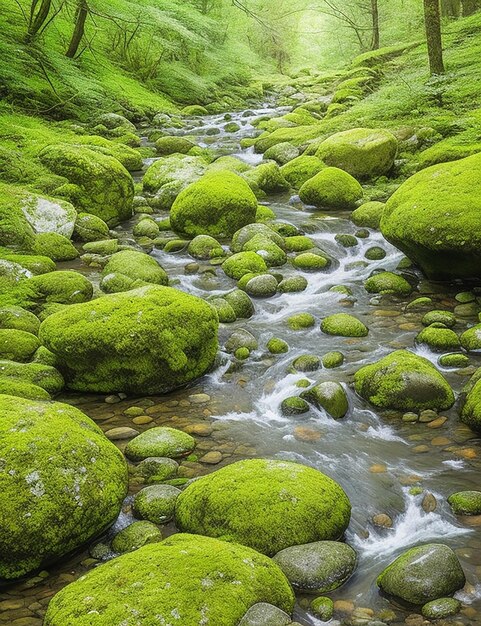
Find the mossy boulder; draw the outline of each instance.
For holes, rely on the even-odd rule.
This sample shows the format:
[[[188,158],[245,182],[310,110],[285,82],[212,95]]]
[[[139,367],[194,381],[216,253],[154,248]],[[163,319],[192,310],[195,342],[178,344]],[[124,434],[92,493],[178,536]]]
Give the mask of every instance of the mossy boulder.
[[[292,396],[285,399],[281,402],[280,409],[282,415],[287,416],[298,416],[303,415],[309,412],[310,407],[307,401],[299,397],[295,396]]]
[[[237,318],[244,319],[251,318],[255,311],[255,308],[253,302],[245,292],[239,289],[236,289],[224,295],[224,298],[233,309]]]
[[[86,277],[79,273],[71,270],[57,271],[31,277],[28,281],[29,286],[33,290],[37,303],[47,303],[70,304],[87,302],[92,298],[93,292],[93,288],[92,284]]]
[[[127,468],[122,454],[90,419],[76,408],[65,404],[29,400],[2,394],[0,398],[0,455],[4,469],[0,476],[0,500],[3,519],[0,532],[0,579],[13,579],[27,574],[71,552],[110,526],[116,519],[127,491]]]
[[[303,276],[299,275],[297,276],[290,276],[283,279],[278,285],[278,293],[295,293],[304,291],[308,285],[308,280]]]
[[[278,283],[274,275],[268,274],[261,274],[252,278],[246,283],[245,288],[246,293],[253,297],[273,297],[277,292],[277,287]]]
[[[462,515],[466,516],[475,515],[481,515],[481,491],[461,491],[451,495],[447,500],[453,512],[457,515]]]
[[[58,393],[64,388],[64,380],[61,374],[54,367],[35,362],[27,363],[21,363],[8,360],[0,360],[0,379],[4,381],[27,383],[44,389],[47,393],[52,394]]]
[[[477,352],[481,351],[481,324],[477,324],[468,329],[463,333],[461,334],[460,339],[461,344],[464,349],[470,352]]]
[[[157,160],[147,168],[143,180],[143,187],[145,191],[155,193],[173,184],[170,204],[164,208],[169,209],[177,194],[188,185],[199,179],[205,172],[207,167],[207,163],[202,157],[181,155],[175,155]]]
[[[270,604],[264,602],[260,602],[252,606],[245,614],[237,626],[288,626],[293,623],[290,616],[284,611]]]
[[[187,154],[190,150],[196,146],[196,144],[185,137],[179,136],[162,136],[155,143],[156,152],[161,156],[166,156],[177,153],[183,154]]]
[[[299,156],[299,149],[288,142],[282,142],[268,149],[264,154],[264,159],[269,160],[273,160],[277,162],[281,166],[291,161]]]
[[[26,217],[23,211],[23,206],[29,202],[30,195],[23,190],[13,186],[0,183],[0,246],[14,247],[29,250],[33,248],[35,232]]]
[[[317,355],[311,354],[305,354],[296,358],[292,363],[292,367],[295,371],[304,372],[310,372],[318,370],[320,366],[320,359]]]
[[[438,363],[443,367],[448,367],[463,368],[468,366],[470,361],[468,356],[464,354],[460,353],[451,353],[439,356]]]
[[[257,206],[257,199],[245,181],[237,174],[227,171],[206,173],[200,180],[191,184],[179,194],[171,208],[170,219],[173,230],[184,236],[196,236],[202,234],[214,236],[231,236],[239,229],[247,224],[255,221]]]
[[[237,317],[235,312],[231,305],[223,298],[219,297],[215,297],[209,300],[209,302],[216,310],[218,317],[220,323],[232,323],[236,321]]]
[[[143,238],[147,238],[154,239],[160,235],[159,227],[155,220],[150,217],[143,217],[137,222],[133,228],[132,233],[134,237],[138,239]]]
[[[315,155],[328,165],[340,168],[359,179],[369,179],[387,174],[392,169],[398,148],[398,142],[395,136],[387,130],[378,129],[356,128],[334,134],[322,142]]]
[[[178,496],[181,492],[179,489],[171,485],[152,485],[146,487],[136,494],[133,501],[133,509],[134,515],[138,518],[150,521],[155,524],[164,524],[168,522],[174,517],[175,505]]]
[[[364,286],[368,293],[393,294],[399,296],[407,296],[412,292],[412,288],[409,282],[400,275],[385,271],[374,274],[365,281]]]
[[[168,285],[168,277],[165,271],[157,262],[154,258],[144,253],[132,250],[123,250],[112,255],[102,271],[101,287],[103,291],[110,293],[114,293],[126,291],[145,285],[146,283],[165,286]]]
[[[254,224],[249,224],[235,232],[232,238],[231,247],[232,252],[237,253],[246,250],[246,245],[254,239],[261,239],[266,240],[274,244],[283,249],[284,247],[284,238],[267,225],[256,223]]]
[[[46,256],[34,254],[7,254],[0,251],[0,261],[6,261],[12,264],[15,269],[18,267],[23,268],[27,272],[20,272],[23,274],[22,278],[29,273],[35,275],[43,274],[54,271],[56,268],[55,262],[50,258]],[[12,269],[11,276],[12,276],[16,273],[14,269]],[[4,271],[8,273],[8,264]]]
[[[344,362],[344,355],[340,352],[336,351],[332,351],[327,353],[323,356],[321,361],[324,368],[328,369],[332,369],[341,366]]]
[[[35,233],[56,233],[67,238],[72,236],[77,215],[75,208],[69,202],[35,194],[25,194],[21,207],[24,215]]]
[[[222,257],[226,254],[220,243],[214,238],[208,235],[198,235],[188,244],[188,252],[193,258],[205,260]]]
[[[50,394],[43,388],[28,382],[14,378],[0,377],[0,394],[4,395],[15,396],[26,399],[37,400],[50,400],[51,398]]]
[[[375,229],[379,229],[385,205],[384,203],[376,201],[371,201],[363,204],[353,211],[351,215],[351,219],[357,226]]]
[[[272,354],[283,354],[289,352],[289,345],[283,339],[273,337],[268,341],[267,346],[268,351]]]
[[[22,362],[29,361],[40,345],[38,338],[34,335],[26,331],[14,329],[0,329],[0,359],[12,360]]]
[[[347,396],[345,391],[340,383],[332,381],[325,381],[316,384],[302,393],[301,397],[311,403],[319,410],[325,410],[329,416],[335,419],[343,418],[347,414],[349,407]]]
[[[33,248],[36,254],[45,256],[55,261],[66,261],[75,259],[79,256],[79,252],[71,242],[71,241],[62,235],[57,233],[41,233],[36,235]]]
[[[296,591],[302,593],[316,594],[330,592],[340,587],[352,576],[357,564],[357,554],[348,544],[332,541],[321,541],[306,544],[293,546],[285,549],[276,554],[273,559],[280,567]]]
[[[79,213],[76,219],[73,234],[74,239],[84,242],[89,242],[107,239],[109,236],[109,227],[102,219],[94,215],[87,213]]]
[[[39,319],[31,312],[19,306],[0,306],[0,328],[5,329],[14,329],[37,335],[40,325]]]
[[[176,476],[179,466],[179,464],[173,459],[166,457],[148,457],[137,464],[132,470],[135,476],[143,478],[148,483],[161,483]]]
[[[357,203],[363,197],[363,190],[358,181],[345,171],[335,167],[326,167],[317,174],[302,185],[299,191],[300,198],[304,204],[327,209],[341,209],[345,210],[354,209]]]
[[[181,534],[176,534],[161,542],[146,546],[102,565],[63,589],[51,600],[45,619],[45,626],[65,626],[74,622],[79,626],[102,626],[124,622],[127,615],[141,616],[146,624],[161,620],[167,624],[177,619],[180,624],[202,624],[206,618],[211,626],[238,626],[248,607],[260,602],[267,602],[291,614],[294,604],[294,594],[282,571],[273,561],[249,548],[211,538]],[[213,555],[215,555],[215,571],[213,571]]]
[[[129,525],[116,534],[112,542],[112,551],[122,554],[134,551],[144,546],[162,541],[162,533],[158,527],[153,523],[148,521],[137,521]]]
[[[289,184],[283,176],[277,163],[273,162],[263,163],[243,174],[243,176],[254,191],[261,189],[260,190],[266,194],[275,193],[289,189]],[[264,196],[261,193],[259,197]]]
[[[286,237],[284,240],[284,245],[286,250],[290,252],[304,252],[309,250],[315,247],[314,241],[310,238],[306,236],[302,235],[296,235],[294,236]]]
[[[302,330],[306,329],[311,328],[315,325],[315,319],[313,315],[304,311],[303,313],[294,314],[287,319],[287,323],[290,329],[295,330]]]
[[[453,616],[460,612],[462,605],[460,601],[454,598],[448,598],[440,598],[427,603],[422,608],[421,613],[426,619],[435,620],[444,619],[448,617]]]
[[[441,544],[427,544],[407,550],[384,570],[378,577],[377,582],[382,591],[391,596],[414,605],[423,605],[428,602],[453,594],[465,585],[465,575],[456,555],[448,546]]]
[[[90,213],[99,217],[110,226],[115,225],[130,218],[132,214],[132,203],[134,195],[134,187],[132,177],[122,164],[115,158],[97,152],[87,147],[65,144],[49,145],[40,152],[39,157],[43,165],[47,166],[52,172],[67,179],[68,183],[58,188],[55,193],[67,198],[79,212]]]
[[[151,457],[155,457],[178,458],[186,456],[195,449],[195,439],[186,433],[177,429],[166,427],[155,427],[147,430],[137,436],[129,442],[126,448],[125,453],[128,458],[133,461],[141,461]]]
[[[111,393],[120,391],[143,394],[164,393],[187,383],[204,374],[213,364],[217,351],[217,336],[218,322],[216,312],[209,304],[198,298],[168,287],[149,286],[122,293],[106,296],[85,304],[73,305],[48,317],[42,324],[40,330],[40,341],[63,362],[69,387],[76,390]]]
[[[280,170],[282,175],[292,188],[296,189],[300,189],[305,182],[313,177],[326,167],[322,160],[315,156],[301,155],[282,166]]]
[[[344,313],[338,313],[324,318],[321,323],[321,329],[325,334],[347,337],[364,337],[368,335],[369,330],[363,323],[354,316]]]
[[[429,326],[434,323],[442,323],[445,327],[450,328],[454,327],[456,323],[456,316],[452,312],[443,310],[432,310],[425,314],[422,319],[422,324],[425,326]]]
[[[373,261],[380,260],[384,259],[386,256],[386,252],[382,247],[378,246],[374,246],[368,249],[367,249],[364,255],[366,259]]]
[[[354,380],[357,393],[372,404],[380,408],[404,411],[420,411],[424,409],[435,409],[442,410],[450,408],[454,403],[454,394],[448,383],[435,367],[426,359],[405,350],[398,350],[372,364],[362,367],[356,372]]]
[[[327,268],[330,264],[330,258],[319,252],[306,251],[296,255],[292,261],[292,265],[298,269],[305,271],[318,271]]]
[[[272,555],[287,547],[319,540],[336,539],[341,536],[349,524],[351,507],[348,498],[340,486],[330,478],[312,468],[291,462],[259,459],[252,459],[231,464],[191,483],[178,498],[175,516],[176,524],[180,530],[234,541],[251,547],[266,555]]]
[[[255,252],[251,251],[237,253],[228,258],[222,265],[222,268],[226,275],[236,280],[240,280],[244,275],[252,273],[265,273],[267,270],[267,264],[261,256]]]
[[[278,267],[284,265],[287,261],[287,255],[283,248],[285,246],[280,246],[276,243],[260,234],[250,239],[244,246],[244,251],[253,251],[263,258],[266,263],[269,267]]]
[[[460,341],[458,335],[452,330],[439,323],[434,323],[420,331],[416,337],[416,342],[422,344],[429,346],[432,350],[446,352],[460,348]]]
[[[477,432],[481,432],[481,379],[476,378],[474,384],[468,391],[464,405],[461,412],[461,421],[469,426],[473,430]],[[472,378],[476,377],[476,375]]]
[[[481,208],[481,153],[465,159],[433,166],[415,174],[399,187],[386,204],[381,223],[381,230],[385,238],[402,251],[414,262],[418,265],[429,278],[439,280],[481,277],[481,231],[478,227]]]

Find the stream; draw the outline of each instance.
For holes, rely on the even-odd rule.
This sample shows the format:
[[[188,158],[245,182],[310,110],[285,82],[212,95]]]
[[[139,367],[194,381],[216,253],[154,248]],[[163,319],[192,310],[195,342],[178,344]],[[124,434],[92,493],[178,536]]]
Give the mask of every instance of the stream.
[[[345,540],[358,551],[358,569],[350,581],[330,595],[348,615],[353,607],[371,609],[377,619],[403,624],[410,612],[394,606],[380,595],[375,582],[377,574],[406,548],[421,543],[441,541],[457,551],[469,583],[457,597],[466,605],[461,614],[445,623],[481,625],[481,516],[461,519],[453,515],[445,499],[455,491],[480,488],[481,468],[477,437],[458,420],[458,406],[441,414],[449,419],[437,429],[426,423],[406,423],[394,414],[378,414],[354,393],[351,383],[354,371],[398,348],[408,348],[437,364],[438,354],[414,344],[425,310],[405,310],[409,300],[368,295],[362,283],[376,269],[395,271],[403,255],[371,229],[367,238],[358,237],[358,245],[346,249],[335,240],[336,234],[355,234],[360,230],[349,219],[349,212],[306,211],[298,199],[287,193],[270,196],[262,203],[274,210],[279,220],[291,223],[307,234],[335,261],[322,272],[302,272],[310,283],[305,291],[255,299],[255,315],[250,319],[220,326],[221,351],[215,370],[189,387],[165,396],[124,399],[65,393],[58,400],[77,405],[106,431],[124,425],[140,432],[153,426],[168,425],[188,431],[197,438],[197,460],[183,462],[178,475],[188,478],[204,474],[243,458],[262,457],[294,460],[315,467],[340,483],[352,502],[352,519]],[[86,572],[96,563],[86,550],[28,580],[5,589],[0,595],[0,622],[20,626],[40,626],[47,603],[57,590]],[[263,160],[252,148],[241,150],[240,139],[260,133],[251,123],[260,116],[281,116],[287,109],[266,107],[254,111],[232,113],[230,121],[239,123],[240,131],[226,133],[224,115],[188,119],[184,128],[171,133],[190,136],[199,146],[213,148],[219,155],[233,155],[254,166]],[[296,381],[304,379],[340,381],[348,393],[350,408],[346,418],[336,421],[313,407],[307,417],[284,417],[279,409],[282,400],[299,392]],[[200,297],[222,294],[236,286],[217,266],[200,261],[196,274],[184,269],[193,259],[185,252],[167,253],[155,248],[151,255],[165,268],[173,286]],[[370,330],[366,338],[346,338],[324,335],[319,327],[322,317],[343,311],[355,314]],[[431,283],[413,270],[404,270],[411,282],[419,281],[419,294],[433,298],[433,308],[453,310],[458,303],[454,297],[464,286]],[[306,373],[288,373],[291,362],[303,353],[321,356],[332,350],[341,351],[346,358],[343,367]],[[245,328],[257,337],[259,348],[244,362],[222,351],[224,342],[236,328]],[[470,356],[470,369],[439,368],[458,395],[481,356]],[[315,327],[299,331],[291,330],[286,321],[292,314],[310,312],[316,319]],[[87,267],[79,261],[60,263],[58,269],[77,269],[98,285],[99,268]],[[273,356],[267,351],[266,343],[273,335],[289,343],[289,353]],[[116,228],[120,241],[136,245],[131,232],[138,216]],[[322,624],[305,613],[301,596],[294,616],[301,625]],[[380,246],[388,252],[383,260],[367,261],[363,255],[372,246]],[[393,519],[392,529],[373,526],[372,516],[383,512]],[[131,406],[141,406],[148,419],[135,423],[124,411]],[[115,531],[131,522],[128,497]],[[427,513],[422,507],[427,493],[438,501],[435,510]],[[456,332],[464,331],[476,319],[457,317]],[[300,273],[288,264],[275,270],[285,277]],[[329,289],[340,284],[352,289],[352,297]],[[412,486],[423,488],[420,494],[411,496]],[[143,487],[133,481],[131,494]],[[164,219],[168,214],[154,214],[154,219]],[[122,449],[128,441],[115,441]],[[173,527],[165,527],[166,534],[174,532]],[[139,182],[142,171],[133,176]],[[142,145],[150,145],[144,136]]]

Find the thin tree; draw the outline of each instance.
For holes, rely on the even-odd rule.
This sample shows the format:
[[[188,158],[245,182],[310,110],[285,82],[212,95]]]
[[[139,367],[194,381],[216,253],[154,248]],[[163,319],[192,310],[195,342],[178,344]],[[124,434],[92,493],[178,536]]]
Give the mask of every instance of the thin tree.
[[[426,35],[428,51],[430,70],[432,75],[444,74],[445,70],[443,58],[440,7],[439,0],[424,0],[424,14]]]
[[[375,50],[379,49],[380,45],[380,36],[379,17],[379,13],[378,0],[371,0],[371,8],[372,28],[372,32],[373,30],[371,49]]]
[[[463,16],[468,16],[473,14],[480,9],[481,9],[481,1],[479,0],[461,0],[462,6],[462,12]]]
[[[74,58],[78,51],[79,46],[84,36],[85,28],[85,24],[89,11],[87,0],[78,0],[75,17],[75,23],[74,28],[68,49],[65,55],[69,58]]]
[[[25,41],[29,43],[33,40],[47,20],[51,9],[52,4],[51,0],[32,0],[30,8],[30,13]]]
[[[461,0],[441,0],[441,13],[443,17],[456,18],[460,17],[461,11]]]

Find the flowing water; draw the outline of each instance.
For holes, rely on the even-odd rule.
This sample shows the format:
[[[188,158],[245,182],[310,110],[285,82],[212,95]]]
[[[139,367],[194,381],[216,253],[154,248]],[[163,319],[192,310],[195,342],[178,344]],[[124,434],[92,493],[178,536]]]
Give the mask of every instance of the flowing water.
[[[344,248],[334,240],[337,233],[355,234],[359,229],[349,220],[349,214],[305,211],[298,199],[287,194],[269,197],[264,203],[273,209],[279,219],[298,226],[335,260],[328,270],[305,274],[310,284],[305,291],[256,300],[254,317],[221,327],[220,344],[237,328],[246,328],[258,338],[259,348],[244,363],[221,351],[216,369],[191,387],[163,397],[128,398],[114,404],[106,403],[104,397],[65,395],[60,400],[75,403],[107,431],[116,426],[129,426],[141,430],[166,423],[196,435],[198,460],[182,462],[179,475],[191,478],[243,458],[255,456],[296,460],[326,472],[343,486],[351,501],[354,513],[345,539],[359,552],[358,570],[348,583],[332,594],[333,599],[348,601],[344,608],[367,607],[382,617],[382,609],[395,609],[391,623],[403,623],[409,612],[393,606],[379,595],[375,582],[377,574],[405,548],[429,541],[445,542],[458,552],[469,583],[459,596],[465,606],[461,614],[445,623],[481,624],[481,518],[455,518],[445,500],[454,491],[479,488],[481,469],[478,440],[457,418],[457,406],[443,414],[449,418],[443,426],[435,429],[424,423],[406,424],[395,414],[378,414],[354,394],[351,384],[354,371],[398,348],[408,348],[436,363],[438,355],[413,344],[424,312],[405,312],[406,301],[390,297],[371,297],[363,287],[363,282],[375,269],[395,270],[403,256],[373,230],[353,248]],[[0,595],[0,623],[38,626],[51,594],[95,565],[87,550]],[[184,129],[172,132],[195,138],[196,143],[255,165],[263,159],[251,149],[240,149],[240,140],[258,133],[251,123],[256,117],[280,115],[286,110],[267,107],[244,114],[235,112],[231,118],[241,126],[238,132],[226,134],[224,115],[192,119]],[[306,419],[284,417],[278,408],[283,399],[298,394],[297,380],[308,377],[311,381],[338,380],[349,394],[350,410],[346,418],[336,421],[313,408]],[[154,248],[153,255],[181,290],[200,296],[222,294],[235,285],[220,269],[201,262],[198,273],[186,273],[185,266],[193,261],[186,252],[170,254]],[[323,335],[318,324],[324,316],[341,311],[352,312],[370,328],[369,336],[359,340]],[[289,373],[289,365],[297,356],[308,353],[319,356],[336,349],[346,356],[341,368],[307,373]],[[432,284],[410,270],[407,277],[419,280],[419,291],[433,299],[435,308],[453,309],[457,303],[453,297],[463,286]],[[287,317],[300,312],[309,312],[317,319],[314,328],[295,332],[286,325]],[[271,356],[264,347],[272,335],[286,340],[290,347],[288,354]],[[441,370],[458,393],[474,367],[459,371]],[[151,422],[138,426],[123,411],[134,404],[143,408]],[[378,244],[388,252],[383,260],[363,263],[365,250]],[[386,513],[394,520],[392,529],[376,528],[370,520],[376,513]],[[118,228],[118,238],[134,244],[131,231],[136,218]],[[302,597],[295,616],[302,625],[319,623],[304,612]],[[426,493],[433,494],[437,501],[436,511],[424,512],[422,504]],[[98,282],[96,270],[77,262],[68,264]],[[114,531],[130,523],[129,499]],[[337,284],[351,287],[352,297],[328,290]],[[476,320],[464,317],[454,329],[462,331]],[[299,272],[288,265],[277,270],[285,276]],[[481,358],[471,357],[472,367],[481,365]],[[413,486],[422,488],[420,495],[410,495]],[[220,128],[220,134],[210,135],[211,128]]]

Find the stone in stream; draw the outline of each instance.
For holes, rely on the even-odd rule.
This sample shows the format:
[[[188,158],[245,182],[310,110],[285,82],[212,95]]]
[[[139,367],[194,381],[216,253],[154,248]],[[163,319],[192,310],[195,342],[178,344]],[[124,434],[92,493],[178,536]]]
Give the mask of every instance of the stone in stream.
[[[226,259],[222,265],[222,268],[226,275],[236,280],[240,280],[245,275],[251,273],[263,273],[267,271],[267,265],[263,258],[260,255],[253,251],[246,251],[237,253]]]
[[[395,136],[387,130],[379,129],[355,128],[334,134],[322,141],[315,155],[328,165],[340,168],[358,179],[369,179],[387,174],[392,168],[397,154],[398,142]]]
[[[438,362],[442,367],[450,367],[463,368],[468,366],[470,362],[469,358],[467,355],[460,353],[449,353],[451,354],[446,354],[439,357]]]
[[[0,474],[0,506],[3,518],[0,530],[0,579],[9,580],[23,576],[66,555],[105,530],[116,520],[127,491],[128,480],[126,463],[120,451],[107,439],[93,421],[76,408],[62,403],[34,401],[2,394],[0,398],[0,455],[3,470]]]
[[[274,605],[268,604],[264,602],[261,602],[254,605],[248,610],[239,623],[238,626],[288,626],[292,624],[291,617],[286,613]]]
[[[243,177],[251,187],[256,194],[258,198],[262,199],[266,194],[282,192],[289,189],[289,184],[284,178],[277,163],[273,162],[263,163],[244,173]]]
[[[170,214],[170,219],[173,230],[184,236],[195,236],[201,234],[205,234],[213,236],[232,236],[238,229],[247,224],[255,221],[257,201],[255,196],[247,184],[240,176],[226,170],[207,174],[183,190],[173,203]]]
[[[154,239],[159,236],[160,232],[157,223],[150,217],[143,217],[134,225],[132,232],[134,238],[139,239],[144,237]]]
[[[173,459],[166,457],[147,457],[135,466],[133,470],[134,475],[144,478],[147,482],[152,483],[161,482],[170,478],[176,475],[178,470],[179,464]]]
[[[207,167],[207,163],[202,157],[182,155],[173,155],[157,160],[148,167],[143,178],[143,187],[145,191],[152,193],[156,193],[155,200],[155,204],[161,203],[162,208],[168,210],[172,206],[173,202],[182,189],[199,179],[205,172]],[[168,197],[162,199],[163,194]],[[151,203],[155,198],[150,198]]]
[[[315,325],[315,320],[314,316],[309,313],[301,313],[290,316],[287,320],[287,323],[290,329],[295,330],[302,330],[306,329],[311,328]]]
[[[334,314],[323,319],[321,323],[321,330],[326,334],[345,337],[364,337],[368,335],[369,330],[362,322],[355,317],[351,315],[343,313]]]
[[[3,384],[7,383],[26,383],[44,389],[49,394],[55,394],[60,392],[64,387],[64,379],[58,370],[54,367],[35,362],[25,363],[19,363],[14,361],[4,360],[0,360],[0,379]]]
[[[209,302],[216,310],[218,317],[220,323],[231,323],[235,322],[237,318],[236,314],[234,310],[228,302],[223,298],[215,297],[209,300]]]
[[[168,427],[154,427],[145,431],[130,441],[125,450],[125,454],[131,461],[141,461],[153,457],[181,458],[192,452],[195,447],[195,439],[188,434],[176,429]]]
[[[370,248],[366,251],[364,255],[366,259],[375,261],[376,260],[381,260],[385,258],[386,256],[386,251],[382,248],[378,246],[375,246]]]
[[[300,292],[304,291],[307,287],[308,283],[307,279],[303,276],[299,275],[300,276],[292,276],[284,278],[278,285],[277,289],[279,293],[293,293]]]
[[[145,488],[138,492],[134,498],[133,503],[133,513],[137,518],[147,520],[155,524],[163,524],[171,520],[174,515],[176,500],[181,491],[175,487],[170,485],[153,485]]]
[[[354,378],[356,392],[375,406],[385,409],[393,409],[403,411],[420,411],[424,409],[449,409],[454,403],[454,394],[448,383],[435,367],[426,359],[405,350],[397,350],[373,364],[364,366],[357,371]]]
[[[226,254],[220,243],[214,238],[208,235],[198,235],[188,244],[188,252],[193,258],[198,259],[205,260],[222,257]]]
[[[67,179],[68,183],[59,187],[55,191],[57,195],[61,195],[71,200],[76,209],[80,212],[90,213],[100,218],[110,226],[115,225],[130,218],[132,214],[132,203],[134,195],[134,187],[132,177],[122,164],[115,158],[96,151],[87,146],[60,144],[47,146],[39,154],[40,161],[54,173]]]
[[[268,351],[272,354],[283,354],[289,352],[289,345],[284,340],[277,338],[272,338],[267,342],[267,347]]]
[[[310,609],[314,616],[324,622],[327,622],[332,619],[334,611],[334,603],[331,598],[324,596],[320,596],[313,599],[310,604]]]
[[[237,318],[246,319],[251,318],[255,311],[255,308],[253,302],[245,292],[239,289],[236,289],[227,293],[223,296],[227,303],[231,306],[235,313]]]
[[[350,218],[357,226],[375,229],[379,229],[381,219],[384,208],[384,203],[373,201],[363,204],[352,212]]]
[[[155,143],[156,153],[161,156],[168,156],[174,154],[186,154],[197,145],[185,137],[177,136],[162,136]]]
[[[319,410],[325,410],[331,418],[338,419],[343,418],[347,413],[349,409],[349,405],[346,393],[344,389],[340,383],[332,381],[325,381],[316,384],[305,391],[301,393],[301,398],[305,399]]]
[[[459,349],[461,347],[458,335],[452,330],[445,327],[443,323],[435,322],[419,332],[415,339],[416,343],[421,344],[425,344],[435,351],[447,352],[453,350]]]
[[[302,593],[310,593],[314,594],[330,592],[340,587],[351,577],[356,567],[357,561],[357,554],[349,545],[334,541],[320,541],[307,544],[289,547],[277,553],[273,559],[280,567],[296,591]]]
[[[467,516],[476,515],[481,515],[481,492],[477,491],[461,491],[451,495],[447,500],[453,512],[457,515],[463,515]]]
[[[68,305],[87,302],[93,297],[93,285],[84,275],[74,271],[68,270],[64,271],[54,271],[29,278],[28,283],[33,292],[33,298],[38,301],[47,303],[70,304]]]
[[[422,319],[422,324],[425,326],[429,326],[435,323],[442,323],[445,327],[450,328],[454,327],[456,323],[456,316],[452,312],[443,310],[432,310],[425,314]]]
[[[466,399],[461,411],[461,421],[469,426],[473,430],[477,432],[481,432],[481,378],[475,374],[473,377],[476,381],[470,388],[467,394]]]
[[[271,604],[290,615],[293,609],[295,598],[288,582],[281,570],[272,560],[247,547],[206,537],[181,534],[176,534],[161,542],[152,544],[101,565],[59,591],[50,602],[45,618],[44,626],[63,626],[82,620],[93,626],[122,623],[128,615],[140,615],[146,624],[161,620],[167,624],[173,621],[187,625],[202,624],[207,614],[209,623],[225,626],[237,626],[248,608],[260,602]],[[213,555],[215,555],[215,571],[213,571]]]
[[[423,606],[421,611],[423,616],[428,619],[433,620],[443,619],[458,614],[460,611],[462,606],[460,601],[456,599],[447,597],[449,598],[440,598],[427,603]]]
[[[201,376],[211,368],[217,353],[218,343],[217,338],[218,322],[215,310],[205,301],[172,288],[159,286],[148,286],[122,293],[109,295],[84,304],[73,305],[50,316],[42,323],[39,338],[46,347],[57,356],[64,367],[69,388],[81,391],[93,391],[106,393],[119,392],[146,394],[165,393]]]
[[[309,412],[310,407],[307,401],[299,397],[293,396],[287,398],[283,400],[280,406],[281,413],[286,416],[296,416],[305,414]]]
[[[332,351],[327,353],[323,356],[321,360],[322,362],[322,366],[327,369],[331,369],[339,367],[344,363],[344,355],[340,352],[336,351]]]
[[[0,306],[0,328],[5,329],[15,329],[30,333],[34,335],[38,335],[40,324],[40,322],[36,315],[19,306],[14,305],[8,306]]]
[[[293,266],[304,271],[311,271],[322,270],[326,268],[330,265],[330,259],[321,252],[306,251],[296,255],[292,261]]]
[[[320,366],[320,358],[315,355],[311,354],[306,354],[298,357],[292,362],[292,366],[293,370],[301,372],[310,372],[318,370]]]
[[[248,331],[242,328],[239,328],[231,334],[225,344],[225,349],[228,353],[232,354],[236,352],[239,348],[247,348],[251,352],[258,348],[258,343],[256,338]]]
[[[54,261],[69,261],[77,258],[80,255],[78,251],[69,239],[57,233],[40,233],[35,237],[34,251],[39,255],[47,257]]]
[[[284,244],[287,251],[294,252],[301,252],[310,250],[314,248],[315,244],[314,240],[309,237],[302,235],[295,235],[284,238]]]
[[[100,286],[102,290],[108,293],[114,293],[126,291],[150,284],[161,285],[165,286],[168,285],[168,276],[164,269],[158,264],[156,260],[147,254],[133,250],[123,250],[112,255],[103,269]]]
[[[388,566],[378,577],[377,584],[387,595],[414,605],[423,605],[428,602],[451,595],[463,587],[466,580],[463,570],[455,553],[447,546],[443,544],[427,544],[409,549]]]
[[[342,209],[346,210],[355,208],[357,203],[363,196],[363,189],[356,179],[344,171],[335,167],[327,167],[303,184],[299,192],[300,198],[304,204],[326,209]]]
[[[264,159],[269,160],[274,160],[281,166],[299,157],[300,152],[299,149],[288,142],[283,142],[269,148],[264,154]]]
[[[162,534],[156,525],[148,521],[137,521],[126,527],[116,534],[112,542],[112,550],[117,553],[121,554],[134,551],[148,544],[157,543],[162,541]]]
[[[408,281],[401,276],[398,275],[391,272],[381,272],[374,274],[365,281],[364,286],[368,293],[393,294],[399,296],[407,296],[412,292],[412,288]]]
[[[305,182],[313,177],[326,167],[322,160],[315,156],[302,155],[285,164],[280,169],[281,173],[293,189],[300,189]]]
[[[270,274],[261,274],[263,275],[255,276],[249,280],[245,286],[245,290],[251,297],[273,297],[277,292],[277,286],[278,284],[276,278]]]
[[[420,267],[429,279],[443,280],[481,277],[481,233],[478,227],[481,207],[481,153],[469,157],[428,167],[410,177],[387,201],[381,222],[381,230],[385,238],[401,250]]]
[[[460,340],[462,347],[469,352],[481,352],[481,324],[477,324],[467,330],[461,335]]]
[[[0,359],[4,359],[23,362],[31,360],[36,350],[40,347],[40,343],[37,337],[33,334],[22,330],[14,329],[4,329],[0,328]]]

